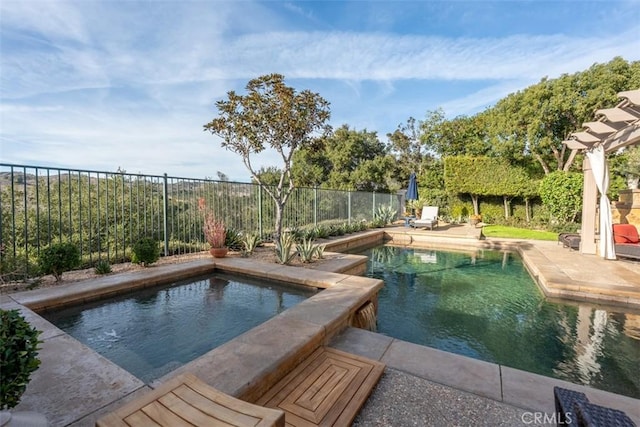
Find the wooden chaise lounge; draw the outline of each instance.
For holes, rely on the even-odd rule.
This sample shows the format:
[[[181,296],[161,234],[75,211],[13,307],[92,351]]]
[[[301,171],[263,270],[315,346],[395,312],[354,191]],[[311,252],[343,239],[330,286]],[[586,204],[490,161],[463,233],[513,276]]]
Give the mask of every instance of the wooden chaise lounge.
[[[615,248],[616,255],[622,257],[636,259],[640,260],[640,237],[637,228],[631,224],[614,224],[613,229]]]
[[[327,347],[320,347],[271,388],[254,404],[235,398],[213,388],[190,374],[182,374],[170,380],[151,392],[102,417],[97,423],[97,427],[172,426],[211,426],[216,425],[239,426],[284,426],[286,420],[286,426],[343,426],[350,425],[381,376],[385,367],[383,363]]]

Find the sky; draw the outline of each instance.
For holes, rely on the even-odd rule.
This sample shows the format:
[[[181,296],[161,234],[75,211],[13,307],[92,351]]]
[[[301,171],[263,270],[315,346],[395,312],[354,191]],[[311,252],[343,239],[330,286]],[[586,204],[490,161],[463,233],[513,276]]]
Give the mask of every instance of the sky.
[[[316,92],[330,103],[331,125],[376,132],[381,141],[409,118],[423,119],[427,112],[442,108],[447,118],[478,113],[509,94],[548,78],[574,73],[620,56],[629,61],[640,60],[640,0],[562,1],[333,1],[81,0],[1,0],[0,9],[0,163],[106,171],[116,171],[193,178],[216,178],[219,171],[233,181],[250,182],[250,176],[240,156],[221,147],[219,138],[203,130],[203,126],[217,116],[215,102],[225,98],[230,90],[244,95],[247,81],[268,73],[283,74],[288,87]],[[252,160],[254,166],[282,166],[278,156],[269,150]]]

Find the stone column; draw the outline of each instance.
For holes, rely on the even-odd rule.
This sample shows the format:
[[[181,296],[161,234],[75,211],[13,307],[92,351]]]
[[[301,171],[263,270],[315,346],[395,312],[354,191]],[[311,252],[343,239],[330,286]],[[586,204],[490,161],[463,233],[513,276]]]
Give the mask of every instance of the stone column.
[[[618,201],[613,203],[612,210],[612,218],[614,223],[631,224],[639,228],[640,228],[640,189],[629,189],[620,191]]]

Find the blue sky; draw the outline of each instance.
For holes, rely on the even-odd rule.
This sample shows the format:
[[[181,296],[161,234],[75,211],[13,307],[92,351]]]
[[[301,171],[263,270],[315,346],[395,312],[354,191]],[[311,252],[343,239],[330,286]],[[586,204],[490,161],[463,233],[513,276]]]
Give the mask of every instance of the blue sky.
[[[0,161],[31,165],[114,171],[119,167],[131,173],[162,174],[194,178],[215,177],[218,170],[237,182],[251,179],[239,156],[221,148],[218,138],[202,131],[202,126],[216,116],[214,103],[232,89],[242,93],[248,80],[273,71],[284,75],[287,84],[299,90],[310,89],[331,102],[332,126],[347,125],[358,130],[376,131],[381,141],[410,117],[423,118],[427,111],[442,108],[447,116],[470,115],[487,108],[506,95],[538,82],[541,78],[576,72],[620,55],[628,61],[640,60],[640,1],[324,1],[198,1],[182,0],[128,1],[1,0],[0,5]],[[254,165],[279,166],[278,158],[268,151],[254,161]]]

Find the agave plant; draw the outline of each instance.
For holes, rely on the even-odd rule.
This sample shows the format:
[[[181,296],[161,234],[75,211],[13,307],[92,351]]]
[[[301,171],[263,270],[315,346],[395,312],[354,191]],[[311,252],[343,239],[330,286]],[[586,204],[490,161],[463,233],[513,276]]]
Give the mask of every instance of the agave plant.
[[[279,240],[276,243],[275,250],[277,261],[281,264],[285,265],[290,263],[296,253],[291,251],[294,241],[294,239],[292,235],[288,233],[282,233]]]
[[[330,229],[327,227],[323,225],[318,225],[314,230],[316,237],[324,239],[330,236]]]
[[[243,236],[239,231],[231,227],[225,229],[226,233],[225,244],[229,249],[235,251],[242,250],[244,246],[243,243]]]
[[[392,223],[395,218],[397,214],[397,210],[393,209],[390,205],[382,205],[378,207],[378,208],[374,216],[374,220],[383,224],[383,226],[387,224]]]
[[[315,246],[312,239],[306,239],[306,238],[302,240],[302,242],[297,244],[296,247],[297,252],[300,257],[302,262],[305,263],[311,262],[316,252]]]
[[[326,247],[327,246],[323,244],[319,244],[314,246],[314,253],[317,258],[322,259],[324,258],[324,252]]]
[[[260,236],[256,234],[244,234],[241,239],[243,248],[243,255],[247,256],[248,255],[252,254],[255,249],[261,242]]]

